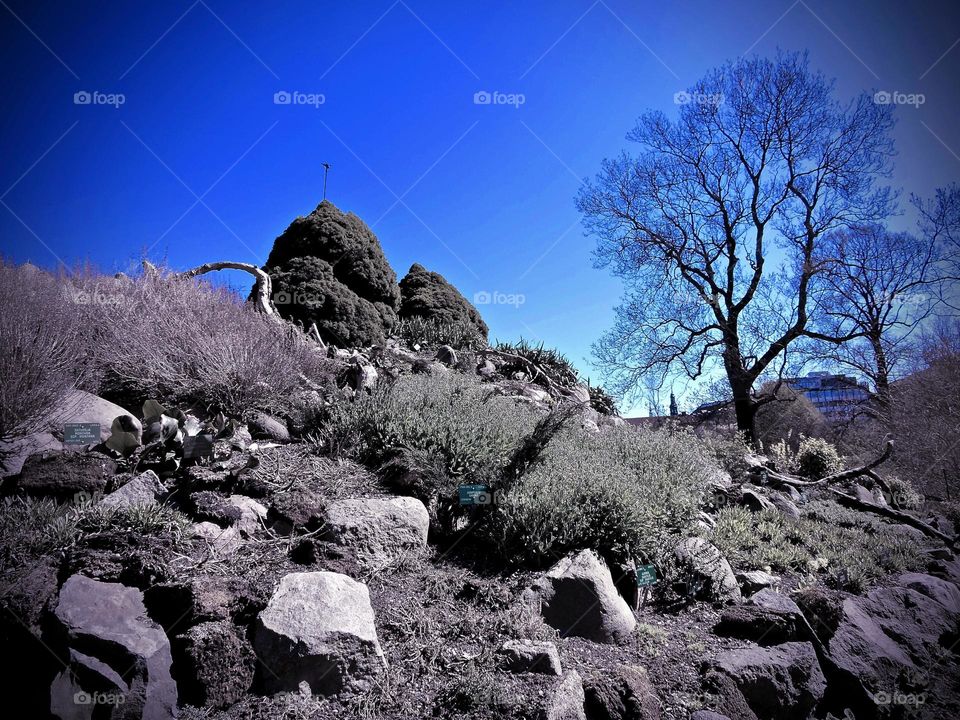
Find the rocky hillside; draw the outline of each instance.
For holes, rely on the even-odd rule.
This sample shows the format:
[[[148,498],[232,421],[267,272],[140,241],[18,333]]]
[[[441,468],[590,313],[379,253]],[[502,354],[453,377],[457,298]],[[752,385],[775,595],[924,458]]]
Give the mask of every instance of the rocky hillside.
[[[206,399],[107,384],[114,403],[88,391],[73,390],[34,431],[5,444],[0,565],[5,690],[27,718],[512,718],[585,719],[950,718],[960,716],[960,570],[951,518],[903,508],[903,489],[883,477],[882,464],[863,472],[812,444],[790,459],[755,456],[734,440],[627,427],[598,393],[580,382],[561,356],[528,345],[460,348],[395,338],[364,349],[307,349],[318,356],[277,399],[265,389],[241,397],[239,409]]]

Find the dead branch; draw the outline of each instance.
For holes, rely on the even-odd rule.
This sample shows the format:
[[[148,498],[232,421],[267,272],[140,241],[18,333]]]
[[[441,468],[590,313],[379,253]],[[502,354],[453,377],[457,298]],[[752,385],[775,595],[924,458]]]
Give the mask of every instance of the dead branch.
[[[541,376],[546,382],[549,390],[555,393],[559,394],[559,389],[557,385],[542,368],[523,356],[491,348],[487,348],[479,351],[480,355],[485,358],[489,355],[494,355],[501,358],[521,363],[526,366],[531,373],[531,379],[535,382]]]
[[[835,489],[829,488],[830,492],[834,495],[841,504],[854,509],[879,515],[888,518],[917,529],[930,536],[938,539],[945,543],[948,547],[952,547],[957,541],[957,537],[951,537],[909,514],[887,507],[864,501]]]
[[[206,263],[190,270],[177,274],[176,278],[191,278],[214,271],[228,269],[244,271],[254,276],[256,280],[253,292],[253,300],[255,309],[259,312],[278,322],[282,322],[271,300],[272,292],[272,282],[270,276],[260,268],[252,264],[227,261]]]
[[[862,475],[866,475],[877,481],[879,476],[872,471],[889,458],[893,450],[893,439],[888,437],[883,452],[876,459],[862,466],[836,473],[815,481],[804,480],[795,476],[774,471],[764,468],[757,469],[766,474],[766,479],[798,487],[804,487],[827,486],[831,484],[851,480]],[[887,484],[879,480],[882,487]]]

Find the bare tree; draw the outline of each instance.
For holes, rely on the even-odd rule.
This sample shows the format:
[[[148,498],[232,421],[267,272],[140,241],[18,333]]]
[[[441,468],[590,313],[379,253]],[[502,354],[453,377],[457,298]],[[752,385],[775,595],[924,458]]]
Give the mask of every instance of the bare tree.
[[[819,265],[825,269],[816,279],[823,289],[818,295],[819,310],[816,314],[820,330],[827,336],[848,339],[843,343],[818,343],[818,358],[852,369],[872,383],[881,412],[889,409],[889,386],[907,353],[912,334],[934,311],[938,304],[941,280],[936,245],[931,239],[904,232],[891,232],[876,224],[838,231],[825,239],[818,251],[821,257]]]
[[[821,271],[817,249],[825,236],[839,229],[876,221],[890,213],[893,197],[889,189],[877,187],[877,178],[890,173],[892,111],[865,95],[843,105],[833,98],[833,84],[808,68],[807,56],[792,54],[770,59],[742,59],[712,71],[688,92],[675,123],[657,111],[642,115],[628,137],[642,148],[636,157],[625,154],[605,161],[597,178],[584,186],[577,201],[589,233],[598,239],[597,261],[623,280],[627,290],[614,327],[593,348],[613,388],[622,393],[632,391],[646,375],[686,374],[692,379],[721,368],[728,381],[739,428],[752,438],[758,398],[752,392],[757,380],[785,363],[788,347],[802,338],[829,339],[813,327],[809,313],[816,304],[814,279]]]
[[[925,235],[937,246],[940,266],[945,283],[942,296],[943,304],[954,311],[960,310],[960,251],[960,185],[955,183],[943,188],[938,189],[932,199],[924,200],[916,196],[911,197],[912,203],[921,215],[921,228]]]

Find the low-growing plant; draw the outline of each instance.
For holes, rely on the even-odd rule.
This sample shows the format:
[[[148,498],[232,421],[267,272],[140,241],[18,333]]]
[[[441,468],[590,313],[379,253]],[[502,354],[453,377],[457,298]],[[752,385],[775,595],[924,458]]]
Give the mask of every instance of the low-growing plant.
[[[335,405],[323,427],[331,446],[375,466],[401,451],[416,451],[429,454],[441,460],[444,473],[451,478],[488,477],[508,461],[514,446],[536,424],[537,416],[533,411],[509,398],[496,395],[476,381],[451,374],[442,376],[419,375],[404,376],[391,383],[383,383],[373,394]]]
[[[610,560],[655,562],[669,555],[673,538],[693,525],[705,488],[718,472],[700,441],[688,433],[638,432],[624,428],[593,435],[575,427],[568,427],[546,450],[541,459],[510,490],[499,497],[497,537],[503,554],[514,559],[541,564],[552,562],[565,553],[584,548],[593,548]]]
[[[535,345],[521,338],[517,343],[498,342],[495,349],[501,352],[518,356],[531,363],[548,376],[551,381],[565,387],[569,387],[579,383],[579,376],[573,365],[562,353],[552,348],[545,348],[543,344]],[[528,372],[529,368],[525,363],[507,360],[506,364],[501,370],[505,375],[517,371]],[[541,379],[534,376],[534,383]]]
[[[588,385],[591,407],[600,414],[610,416],[617,415],[617,410],[616,403],[613,397],[606,392],[602,387],[598,386]]]
[[[790,518],[775,510],[756,513],[741,507],[726,507],[718,513],[716,525],[709,536],[736,570],[751,570],[768,566],[777,572],[822,574],[829,583],[851,592],[859,592],[886,575],[918,568],[922,565],[920,548],[912,537],[866,515],[845,509],[829,501],[812,501],[804,508],[804,515],[798,520]]]
[[[40,429],[44,420],[63,398],[68,389],[78,383],[84,373],[82,328],[70,296],[64,292],[63,281],[31,265],[17,267],[0,264],[0,349],[0,441],[7,441]]]
[[[466,321],[445,321],[417,316],[400,319],[394,329],[394,334],[406,342],[408,346],[437,347],[444,345],[448,345],[458,350],[478,350],[487,347],[486,338],[479,332],[474,324]]]
[[[843,461],[835,446],[824,439],[800,435],[796,451],[792,449],[789,438],[773,444],[769,450],[770,456],[779,467],[791,473],[798,474],[814,480],[819,480],[843,469]]]

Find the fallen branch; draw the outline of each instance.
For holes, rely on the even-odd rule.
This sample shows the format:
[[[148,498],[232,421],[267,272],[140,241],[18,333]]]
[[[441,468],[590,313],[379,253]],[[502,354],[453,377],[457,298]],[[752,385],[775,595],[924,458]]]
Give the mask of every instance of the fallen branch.
[[[884,450],[876,459],[862,466],[836,473],[815,481],[804,480],[798,477],[770,470],[762,467],[754,470],[764,473],[767,481],[779,482],[797,487],[804,487],[827,486],[834,483],[843,482],[865,475],[885,486],[886,484],[872,471],[889,458],[893,450],[893,442],[892,438],[887,438]]]
[[[939,539],[949,547],[953,547],[957,541],[957,537],[951,537],[909,514],[886,507],[864,501],[835,489],[829,488],[830,492],[835,496],[842,505],[855,509],[876,514],[899,522],[912,527],[932,537]]]
[[[548,389],[554,393],[559,394],[559,389],[557,385],[542,368],[523,356],[491,348],[478,351],[480,355],[485,358],[489,355],[495,355],[501,358],[522,363],[532,372],[531,380],[535,382],[540,376],[546,381]]]
[[[253,291],[253,300],[255,309],[259,312],[278,322],[282,322],[271,300],[272,292],[272,282],[270,276],[260,268],[252,264],[227,261],[206,263],[190,270],[177,274],[177,278],[191,278],[214,271],[228,269],[243,271],[255,276],[255,285]]]

